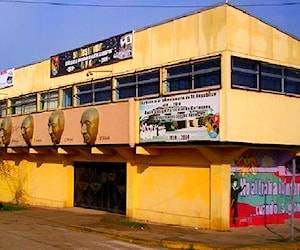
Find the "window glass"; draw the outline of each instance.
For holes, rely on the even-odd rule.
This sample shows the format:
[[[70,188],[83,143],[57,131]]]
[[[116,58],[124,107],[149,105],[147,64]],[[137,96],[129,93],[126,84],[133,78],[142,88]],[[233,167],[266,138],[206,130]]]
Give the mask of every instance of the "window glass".
[[[10,110],[11,108],[11,114],[20,114],[36,112],[36,95],[32,95],[34,96],[30,96],[18,98],[13,99],[12,98]]]
[[[65,107],[72,107],[73,105],[73,93],[72,88],[65,88],[67,89],[63,89],[63,101],[62,106]]]
[[[167,79],[166,88],[167,92],[186,90],[202,88],[212,86],[217,86],[221,84],[221,77],[220,58],[213,59],[204,61],[193,62],[185,65],[181,65],[173,67],[167,69]]]
[[[150,72],[140,72],[133,75],[121,77],[117,79],[117,99],[126,99],[132,97],[139,97],[152,95],[159,94],[159,73],[158,69]]]
[[[56,109],[58,106],[58,91],[50,91],[52,92],[42,93],[41,95],[40,104],[40,108],[41,110],[45,110]]]
[[[99,82],[94,84],[95,100],[95,102],[102,102],[111,101],[111,81],[102,81],[104,82]]]
[[[89,85],[82,85],[77,87],[77,104],[80,105],[91,103],[93,103],[93,97],[92,84],[87,84]]]
[[[6,117],[7,115],[7,109],[6,100],[2,101],[0,101],[0,117]]]
[[[234,57],[232,59],[232,85],[237,86],[246,87],[244,88],[258,89],[258,80],[259,78],[258,63],[255,61],[248,60]]]
[[[159,94],[159,71],[153,71],[155,72],[151,72],[140,74],[138,76],[138,95],[139,97],[143,96]]]

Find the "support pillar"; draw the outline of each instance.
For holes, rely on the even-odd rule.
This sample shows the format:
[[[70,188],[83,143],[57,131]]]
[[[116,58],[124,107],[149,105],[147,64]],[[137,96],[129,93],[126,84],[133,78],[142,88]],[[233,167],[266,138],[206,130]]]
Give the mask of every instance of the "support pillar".
[[[224,231],[229,230],[230,226],[230,174],[231,164],[221,164],[217,165],[210,165],[210,180],[211,178],[210,184],[211,188],[210,193],[210,201],[211,199],[210,208],[210,214],[211,226],[210,226],[212,230],[219,230]]]

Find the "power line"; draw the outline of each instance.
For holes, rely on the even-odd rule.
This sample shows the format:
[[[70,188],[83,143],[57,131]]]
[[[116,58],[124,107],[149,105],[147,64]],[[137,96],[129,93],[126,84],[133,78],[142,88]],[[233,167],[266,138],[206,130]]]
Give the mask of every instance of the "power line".
[[[59,6],[74,7],[91,7],[112,8],[202,8],[209,7],[209,5],[130,5],[124,4],[126,5],[106,4],[99,4],[77,3],[64,3],[52,1],[37,1],[23,0],[25,1],[19,0],[0,0],[0,3],[11,3],[26,4],[47,5]],[[256,7],[287,6],[291,6],[300,5],[300,1],[296,1],[298,2],[293,2],[273,3],[269,3],[247,4],[240,4],[236,6],[243,7]],[[225,2],[228,3],[228,1]]]

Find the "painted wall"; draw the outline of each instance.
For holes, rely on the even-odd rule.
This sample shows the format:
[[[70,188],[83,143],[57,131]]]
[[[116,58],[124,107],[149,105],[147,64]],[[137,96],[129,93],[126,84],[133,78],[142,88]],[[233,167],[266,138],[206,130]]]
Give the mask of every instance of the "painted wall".
[[[300,63],[299,59],[300,55],[300,42],[297,40],[260,20],[238,9],[231,7],[227,7],[227,24],[226,28],[227,32],[227,49],[244,57],[254,58],[265,61],[277,64],[296,67],[300,68]]]
[[[227,204],[229,203],[229,192],[230,166],[217,164],[212,166],[206,158],[196,148],[192,149],[165,148],[160,150],[158,155],[152,156],[147,156],[137,155],[135,159],[135,163],[129,163],[127,167],[127,216],[138,219],[146,220],[154,222],[182,225],[210,229],[227,230],[229,227],[229,208]]]
[[[62,110],[60,113],[50,111],[33,114],[31,114],[32,120],[25,125],[22,123],[29,117],[26,115],[11,117],[11,124],[4,127],[3,132],[1,129],[1,134],[0,139],[2,146],[15,147],[39,146],[66,145],[77,145],[118,144],[129,144],[130,138],[130,130],[134,129],[134,125],[129,130],[129,112],[134,113],[134,102],[131,106],[129,101],[107,105],[100,105],[92,107],[82,107]],[[84,133],[87,132],[93,136],[95,142],[90,138],[85,139]],[[95,129],[85,129],[88,123],[95,124]],[[22,133],[28,129],[34,132],[28,133]],[[3,117],[0,122],[7,119]],[[10,138],[8,143],[4,142]],[[93,111],[92,114],[88,112]],[[63,123],[59,121],[64,121]]]
[[[291,153],[285,151],[257,150],[249,150],[233,162],[231,170],[233,178],[231,182],[231,211],[230,215],[231,219],[230,224],[232,227],[239,226],[262,225],[271,224],[283,224],[286,220],[290,219],[291,211],[291,199],[293,191],[291,181],[292,177],[291,168]],[[296,174],[296,181],[294,193],[295,197],[295,217],[300,219],[300,175]],[[237,188],[233,186],[234,179],[238,184]]]

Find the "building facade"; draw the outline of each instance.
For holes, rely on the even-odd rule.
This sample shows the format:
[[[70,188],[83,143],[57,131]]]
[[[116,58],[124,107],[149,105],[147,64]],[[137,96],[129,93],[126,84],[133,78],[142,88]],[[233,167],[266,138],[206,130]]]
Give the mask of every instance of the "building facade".
[[[1,162],[0,167],[0,201],[55,207],[70,207],[77,206],[97,209],[123,214],[130,218],[211,229],[224,230],[237,226],[260,225],[266,223],[282,223],[289,218],[292,208],[291,198],[294,197],[295,218],[300,216],[300,175],[296,175],[296,185],[292,184],[292,161],[300,150],[300,119],[297,115],[300,110],[300,41],[295,38],[229,4],[223,4],[136,31],[131,31],[55,55],[49,59],[26,66],[1,72],[0,107]]]

